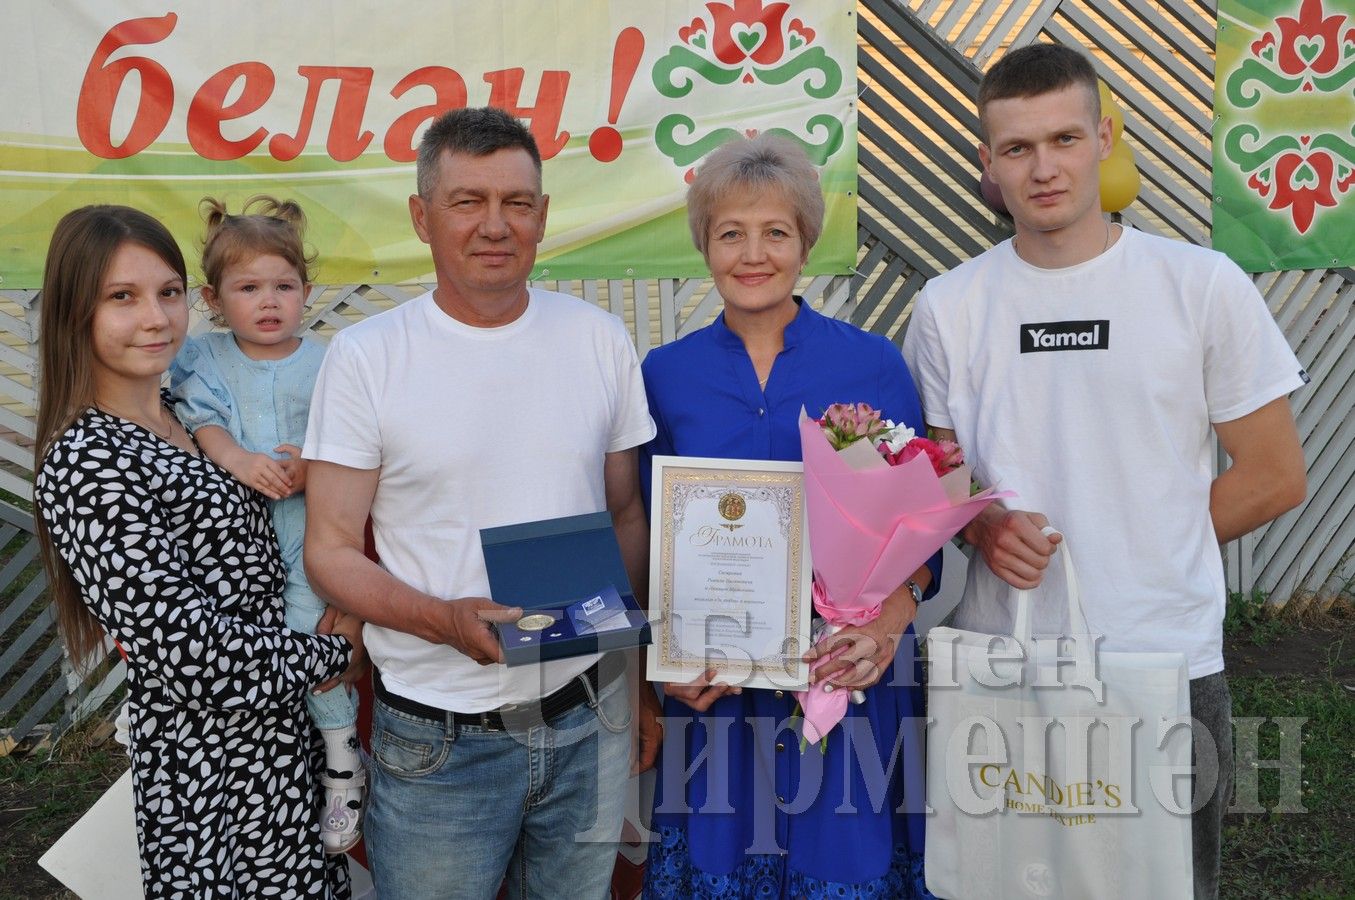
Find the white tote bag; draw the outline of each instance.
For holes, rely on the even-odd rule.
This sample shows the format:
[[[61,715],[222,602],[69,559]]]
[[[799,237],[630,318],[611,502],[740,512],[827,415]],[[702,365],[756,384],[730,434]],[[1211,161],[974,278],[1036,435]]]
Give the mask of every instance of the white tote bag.
[[[1193,890],[1190,825],[1190,747],[1188,670],[1183,654],[1162,652],[1099,652],[1089,632],[1066,542],[1058,548],[1066,576],[1069,630],[1074,638],[1031,640],[1031,592],[1018,591],[1014,635],[997,636],[945,627],[931,628],[927,638],[929,675],[927,757],[928,817],[925,860],[926,885],[934,895],[951,900],[996,900],[1000,898],[1191,898]]]

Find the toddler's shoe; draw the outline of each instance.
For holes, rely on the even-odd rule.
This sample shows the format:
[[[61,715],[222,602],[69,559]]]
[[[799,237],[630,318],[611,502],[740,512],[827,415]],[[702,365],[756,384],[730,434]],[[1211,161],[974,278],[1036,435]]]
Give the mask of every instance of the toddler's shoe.
[[[363,802],[365,798],[365,770],[359,769],[346,777],[321,776],[321,783],[325,790],[325,798],[321,832],[322,843],[326,854],[337,854],[345,852],[357,844],[361,838],[361,823]]]

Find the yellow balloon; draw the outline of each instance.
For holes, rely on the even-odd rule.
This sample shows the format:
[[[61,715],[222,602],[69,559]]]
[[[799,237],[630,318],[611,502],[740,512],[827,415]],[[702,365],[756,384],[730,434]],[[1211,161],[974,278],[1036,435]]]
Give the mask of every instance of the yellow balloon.
[[[1110,116],[1112,124],[1112,140],[1116,142],[1120,141],[1123,130],[1123,112],[1111,92],[1108,86],[1104,81],[1098,80],[1098,87],[1099,91],[1102,117]]]
[[[1103,212],[1119,212],[1131,204],[1137,195],[1141,183],[1132,148],[1122,141],[1116,141],[1112,146],[1110,155],[1100,163],[1100,204]]]

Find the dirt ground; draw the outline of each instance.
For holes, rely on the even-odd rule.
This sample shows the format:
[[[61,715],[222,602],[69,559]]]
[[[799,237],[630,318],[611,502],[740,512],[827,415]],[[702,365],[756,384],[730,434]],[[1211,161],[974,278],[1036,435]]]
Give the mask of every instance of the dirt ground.
[[[43,750],[20,758],[0,758],[0,900],[71,900],[76,897],[39,866],[38,859],[112,784],[128,766],[125,750],[108,737],[108,729],[99,729],[92,734],[72,734],[63,739],[56,754],[49,757]]]
[[[104,792],[127,766],[122,748],[104,738],[105,732],[94,740],[66,739],[58,755],[45,761],[0,759],[0,900],[67,900],[74,897],[43,871],[36,862],[46,848]],[[1327,619],[1317,623],[1281,623],[1268,630],[1246,629],[1242,635],[1225,638],[1225,663],[1230,676],[1270,675],[1333,680],[1355,693],[1355,618]]]
[[[1228,675],[1296,675],[1310,677],[1331,677],[1355,690],[1355,620],[1336,620],[1316,624],[1290,627],[1259,644],[1250,636],[1225,637],[1225,668]]]

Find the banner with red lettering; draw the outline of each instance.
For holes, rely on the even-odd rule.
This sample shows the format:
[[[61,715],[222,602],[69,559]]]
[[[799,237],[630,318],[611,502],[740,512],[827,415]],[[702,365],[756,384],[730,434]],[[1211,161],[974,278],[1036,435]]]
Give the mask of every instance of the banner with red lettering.
[[[257,192],[299,200],[308,217],[321,282],[336,283],[431,281],[432,264],[407,217],[418,137],[433,117],[450,108],[490,104],[509,109],[528,123],[540,146],[551,213],[533,277],[547,279],[675,277],[705,273],[687,232],[684,199],[687,178],[709,150],[735,134],[774,130],[796,139],[820,167],[828,208],[826,228],[806,271],[847,273],[856,254],[856,14],[853,0],[650,0],[644,3],[544,0],[348,3],[337,0],[291,0],[287,3],[119,0],[34,1],[10,5],[0,43],[6,85],[0,96],[0,288],[38,287],[52,226],[66,211],[89,203],[122,203],[162,217],[193,260],[203,228],[197,207],[205,195],[225,199],[233,208]]]

